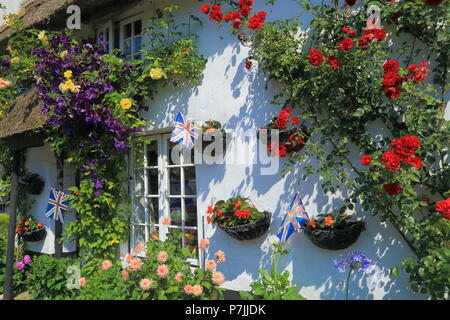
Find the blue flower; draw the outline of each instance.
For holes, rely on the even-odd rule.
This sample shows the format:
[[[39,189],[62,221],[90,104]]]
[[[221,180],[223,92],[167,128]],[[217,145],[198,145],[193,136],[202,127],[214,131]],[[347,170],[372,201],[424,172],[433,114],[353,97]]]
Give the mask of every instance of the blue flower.
[[[367,257],[366,255],[359,251],[354,251],[354,252],[343,254],[338,257],[342,258],[338,260],[334,260],[334,265],[336,269],[340,272],[345,272],[346,269],[349,268],[358,272],[365,272],[369,269],[372,264],[372,260]]]

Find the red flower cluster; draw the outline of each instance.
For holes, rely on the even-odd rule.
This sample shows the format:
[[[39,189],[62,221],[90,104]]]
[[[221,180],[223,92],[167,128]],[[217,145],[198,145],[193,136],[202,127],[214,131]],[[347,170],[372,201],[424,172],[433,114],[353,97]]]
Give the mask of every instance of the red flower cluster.
[[[421,82],[425,80],[427,77],[427,72],[432,70],[427,68],[427,63],[426,61],[422,61],[420,65],[420,67],[417,65],[411,65],[407,67],[407,68],[410,73],[408,76],[408,80],[411,81]]]
[[[380,42],[385,39],[387,35],[384,29],[372,28],[370,29],[366,29],[364,33],[365,33],[364,36],[360,37],[358,42],[359,48],[360,46],[362,50],[367,50],[369,47],[369,43],[370,43],[375,40],[378,42]]]
[[[294,111],[290,108],[285,108],[280,111],[278,116],[277,118],[276,125],[278,129],[282,130],[286,129],[287,123],[289,120],[293,112]],[[298,117],[297,119],[297,124],[298,122]]]
[[[329,62],[329,63],[332,68],[335,69],[339,68],[341,67],[341,63],[339,59],[333,56],[330,56],[325,59]]]
[[[415,136],[406,135],[408,136],[393,140],[391,143],[391,147],[396,148],[393,150],[389,150],[384,153],[381,160],[385,163],[387,169],[391,171],[395,171],[400,168],[401,163],[407,163],[416,168],[421,168],[422,160],[418,157],[413,156],[421,145],[419,139]]]
[[[313,48],[311,48],[311,51],[308,57],[309,63],[315,66],[319,66],[323,61],[323,57],[322,52]]]
[[[273,144],[268,144],[267,148],[271,155],[280,157],[282,158],[287,157],[287,149],[285,145],[284,144],[276,143],[271,143]]]
[[[445,200],[436,202],[436,211],[441,212],[446,219],[450,220],[450,198],[448,198]]]
[[[251,214],[250,210],[235,210],[235,216],[239,219],[245,219],[249,218]]]
[[[348,51],[353,48],[353,39],[348,37],[347,37],[339,43],[339,46],[342,51]]]
[[[237,4],[240,9],[229,13],[224,16],[221,6],[217,5],[212,5],[206,4],[201,7],[200,11],[205,14],[210,14],[209,19],[219,22],[223,20],[226,22],[232,21],[233,27],[235,29],[239,29],[242,25],[243,20],[249,17],[254,5],[254,0],[240,0]],[[267,12],[263,11],[259,11],[256,15],[249,19],[247,26],[248,28],[253,30],[257,30],[262,28],[265,22]]]

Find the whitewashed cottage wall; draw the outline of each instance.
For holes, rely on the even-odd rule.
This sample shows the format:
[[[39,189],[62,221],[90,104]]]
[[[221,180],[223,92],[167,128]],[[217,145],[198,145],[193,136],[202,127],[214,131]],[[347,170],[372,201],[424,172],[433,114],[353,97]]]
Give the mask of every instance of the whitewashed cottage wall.
[[[199,35],[198,49],[208,60],[202,84],[194,88],[166,88],[160,91],[155,99],[146,103],[151,106],[145,118],[156,125],[148,130],[170,127],[179,110],[190,120],[204,121],[210,118],[220,121],[230,132],[238,128],[255,130],[277,114],[280,108],[269,103],[278,87],[277,83],[270,83],[269,90],[265,90],[266,78],[255,70],[247,71],[244,67],[249,48],[242,46],[226,27],[220,29],[199,12],[199,1],[170,1],[182,5],[183,11],[178,18],[185,19],[193,11],[203,20],[205,26],[191,29]],[[224,250],[228,260],[218,268],[228,278],[223,287],[236,290],[247,290],[251,282],[258,279],[258,269],[263,268],[270,269],[270,244],[277,239],[275,235],[294,193],[299,191],[310,216],[330,212],[341,207],[343,197],[339,194],[323,194],[318,176],[304,182],[300,179],[301,164],[297,165],[294,171],[284,178],[277,174],[270,176],[261,176],[260,165],[197,165],[196,176],[199,215],[204,215],[213,198],[224,199],[238,195],[249,197],[259,208],[273,213],[271,228],[267,236],[251,241],[241,242],[233,239],[217,227],[205,225],[204,236],[212,241],[205,257],[211,259],[217,250]],[[409,288],[408,274],[403,273],[398,278],[390,276],[390,267],[413,254],[390,223],[381,223],[378,217],[372,217],[357,207],[353,213],[355,217],[366,221],[366,230],[349,250],[360,249],[372,259],[377,267],[379,278],[355,273],[352,277],[350,298],[355,299],[422,299],[427,297],[415,293]],[[310,299],[339,299],[343,298],[342,285],[344,278],[333,266],[333,261],[340,252],[326,251],[315,246],[301,233],[293,236],[290,247],[292,251],[283,262],[283,267],[290,271],[293,282],[301,288],[301,293]],[[300,14],[300,7],[292,1],[283,0],[272,6],[265,6],[262,1],[257,1],[256,10],[267,10],[269,21],[291,17]],[[374,134],[384,133],[379,124],[369,124]],[[359,167],[359,154],[353,154],[354,163]],[[162,1],[156,1],[155,7],[162,6]],[[302,17],[307,25],[310,17]],[[374,280],[369,285],[367,280]]]

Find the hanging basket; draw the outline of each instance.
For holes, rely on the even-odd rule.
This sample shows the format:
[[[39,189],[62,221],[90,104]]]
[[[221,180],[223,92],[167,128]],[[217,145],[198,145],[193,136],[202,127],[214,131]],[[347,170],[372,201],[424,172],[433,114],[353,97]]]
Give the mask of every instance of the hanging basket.
[[[361,221],[357,221],[355,222],[349,222],[341,227],[330,229],[312,229],[309,225],[304,228],[306,234],[310,241],[319,247],[324,249],[333,250],[341,250],[347,248],[357,241],[360,234],[365,228],[365,223]]]
[[[36,242],[45,239],[47,233],[45,227],[42,228],[38,229],[37,229],[33,231],[23,234],[22,238],[26,241],[29,242]]]
[[[289,137],[293,134],[298,133],[297,129],[285,130],[280,130],[279,133],[279,143],[285,145],[288,153],[295,152],[299,152],[305,145],[308,140],[309,133],[308,135],[306,128],[302,127],[301,131],[305,134],[303,143],[299,144],[295,146],[286,145],[289,141]],[[267,139],[264,139],[264,143],[265,141],[269,146],[271,143],[271,130],[269,127],[267,130]],[[260,135],[258,130],[257,136],[260,138]]]
[[[38,195],[42,193],[45,183],[41,176],[35,173],[31,174],[28,174],[25,176],[19,178],[19,182],[20,184],[23,188],[26,193],[33,195]]]
[[[266,211],[264,213],[265,216],[259,220],[249,224],[231,227],[224,226],[219,224],[219,227],[223,230],[229,235],[237,240],[243,241],[244,240],[252,240],[260,237],[267,232],[270,227],[271,217],[271,213]]]
[[[202,152],[211,144],[215,143],[215,140],[217,136],[218,135],[214,134],[203,133],[202,146]],[[227,140],[226,142],[227,136],[225,132],[222,136],[221,134],[223,141],[223,147],[222,152],[218,152],[216,156],[216,149],[211,152],[211,156],[213,157],[220,156],[224,154],[225,154],[227,146]],[[205,140],[204,137],[207,137]]]

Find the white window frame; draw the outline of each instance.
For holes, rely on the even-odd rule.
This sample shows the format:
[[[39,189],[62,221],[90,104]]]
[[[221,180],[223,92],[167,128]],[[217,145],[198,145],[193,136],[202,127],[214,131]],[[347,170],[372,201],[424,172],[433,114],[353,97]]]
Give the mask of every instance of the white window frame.
[[[114,25],[112,20],[110,20],[106,23],[99,29],[98,34],[98,35],[106,33],[106,31],[109,27],[109,33],[108,31],[109,36],[108,49],[107,47],[108,53],[108,54],[112,54],[113,50],[114,34]]]
[[[144,23],[144,18],[143,20],[144,15],[143,13],[136,15],[126,19],[120,21],[120,48],[123,52],[125,55],[125,48],[124,44],[125,38],[124,26],[130,23],[131,23],[131,39],[130,43],[131,49],[131,53],[130,58],[132,62],[135,58],[135,55],[140,54],[142,58],[142,52],[135,52],[133,39],[137,36],[134,35],[134,24],[135,22],[141,20],[142,32],[145,28]],[[143,48],[144,38],[144,34],[140,34],[141,40],[141,51]]]
[[[144,150],[142,150],[144,159],[143,166],[136,166],[137,160],[134,154],[131,157],[130,169],[133,177],[130,188],[131,192],[132,216],[135,212],[137,198],[144,198],[144,223],[137,223],[131,216],[131,237],[130,244],[133,249],[137,243],[135,241],[134,226],[143,227],[145,235],[145,243],[149,242],[151,238],[149,231],[150,226],[159,228],[159,238],[162,242],[166,240],[166,235],[170,228],[181,230],[197,230],[197,259],[187,259],[192,265],[199,266],[204,257],[202,250],[199,250],[199,245],[204,233],[202,216],[198,209],[198,203],[197,186],[195,195],[185,195],[185,177],[183,168],[192,167],[195,169],[195,163],[189,164],[184,164],[184,158],[181,152],[181,164],[175,165],[170,165],[168,160],[169,144],[171,133],[149,133],[147,137],[149,141],[157,141],[158,161],[157,166],[149,166],[147,158],[147,143],[144,143]],[[170,199],[181,199],[181,226],[165,226],[161,224],[162,217],[170,217]],[[185,216],[185,199],[196,199],[197,217],[197,226],[184,226]],[[180,195],[170,195],[170,190],[169,169],[180,168]],[[149,195],[148,171],[152,169],[158,169],[158,195]],[[159,220],[154,224],[149,223],[149,198],[159,198],[158,202]],[[137,170],[144,170],[143,180],[144,178],[144,194],[135,194],[136,174]],[[196,186],[198,185],[197,172],[195,172]],[[184,248],[185,240],[183,235],[182,242]]]

